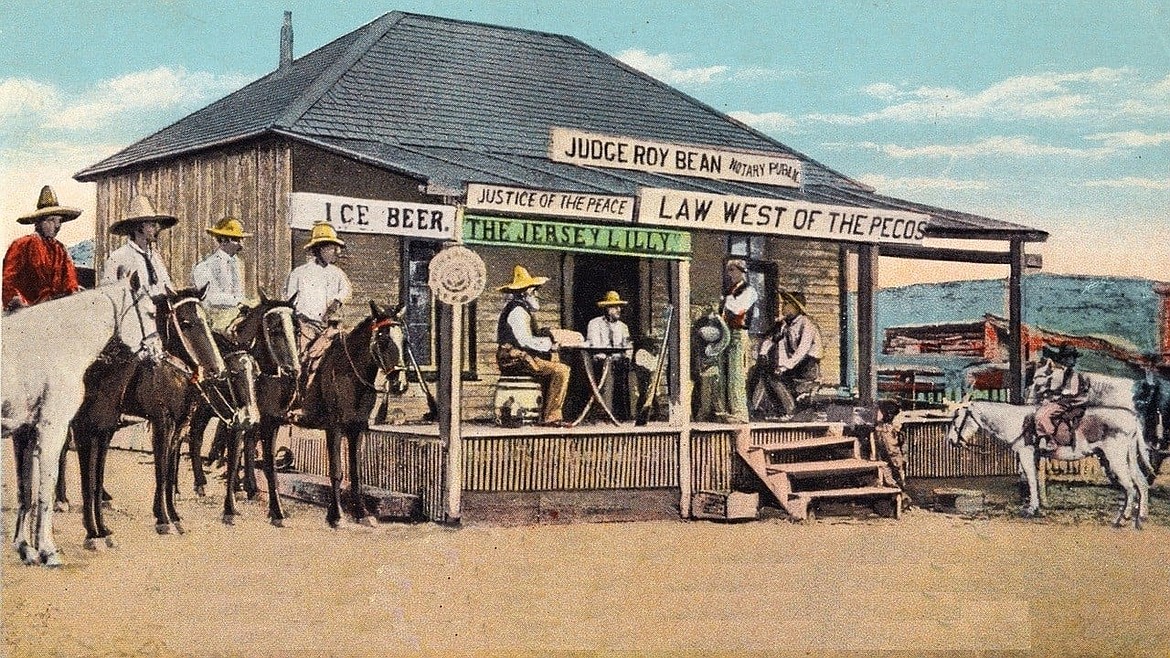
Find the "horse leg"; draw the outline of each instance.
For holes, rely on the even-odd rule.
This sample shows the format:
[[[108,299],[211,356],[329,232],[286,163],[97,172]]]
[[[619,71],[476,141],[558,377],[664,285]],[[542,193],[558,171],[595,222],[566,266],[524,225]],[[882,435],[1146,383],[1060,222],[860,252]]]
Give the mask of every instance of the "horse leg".
[[[42,420],[40,427],[40,441],[39,450],[34,450],[35,467],[39,472],[40,482],[38,486],[35,512],[36,546],[40,563],[48,567],[59,567],[63,564],[53,538],[53,519],[56,488],[60,465],[60,456],[68,437],[68,420],[58,421],[51,416]],[[34,470],[34,479],[38,474]]]
[[[95,520],[98,536],[103,539],[107,548],[115,548],[116,545],[112,537],[112,531],[105,525],[104,512],[109,506],[107,502],[110,498],[104,487],[104,478],[109,450],[113,435],[116,430],[111,428],[98,433],[98,442],[94,448],[96,455],[96,467],[94,473],[94,482],[92,491]],[[100,502],[98,498],[99,492],[101,497]]]
[[[348,443],[348,462],[351,485],[351,493],[354,509],[354,515],[357,522],[367,526],[374,527],[378,525],[376,517],[368,513],[362,493],[361,471],[359,465],[362,436],[360,427],[349,426],[346,432]]]
[[[55,512],[68,512],[71,508],[67,495],[66,478],[66,473],[68,450],[67,446],[62,449],[59,459],[58,476],[55,491]]]
[[[342,468],[340,452],[340,430],[335,426],[331,426],[326,431],[328,456],[331,486],[331,496],[327,513],[327,523],[334,528],[339,527],[342,519],[340,486],[342,479]]]
[[[74,421],[72,430],[78,457],[81,484],[82,506],[82,518],[86,533],[84,547],[89,550],[97,550],[100,546],[98,541],[99,537],[95,511],[95,489],[97,462],[96,452],[93,448],[94,435],[97,431],[80,421]]]
[[[198,497],[205,497],[207,482],[202,454],[202,450],[205,430],[211,419],[212,414],[206,405],[200,404],[196,408],[191,420],[188,435],[188,442],[193,471],[195,492]]]
[[[179,493],[179,466],[181,455],[181,447],[183,435],[182,430],[185,423],[172,422],[168,455],[168,476],[170,480],[166,495],[167,512],[176,531],[181,534],[185,531],[182,524],[182,520],[177,510],[176,499]]]
[[[30,526],[34,493],[32,465],[32,446],[38,434],[34,426],[25,426],[13,431],[13,441],[19,496],[19,505],[13,540],[13,546],[24,564],[35,564],[35,556],[32,552]]]
[[[259,439],[263,453],[263,469],[267,481],[268,501],[268,514],[271,524],[278,527],[283,527],[283,520],[286,518],[280,501],[277,484],[274,450],[275,437],[279,427],[278,421],[269,416],[263,416],[257,429],[254,440]]]
[[[1137,498],[1137,489],[1129,474],[1131,467],[1128,457],[1129,446],[1124,446],[1114,439],[1107,439],[1100,450],[1100,457],[1103,467],[1109,472],[1111,479],[1121,486],[1125,494],[1124,500],[1113,523],[1114,527],[1120,528],[1122,523],[1132,517]]]
[[[1029,501],[1023,512],[1028,516],[1040,515],[1041,511],[1037,473],[1038,469],[1038,460],[1036,450],[1030,446],[1024,446],[1017,450],[1018,461],[1028,483],[1029,495]]]
[[[153,511],[156,522],[155,530],[159,534],[169,534],[173,533],[167,509],[166,501],[168,490],[168,473],[170,466],[169,452],[170,448],[170,420],[166,418],[152,419],[152,445],[154,452],[154,464],[155,486],[153,505]]]
[[[238,514],[235,502],[235,495],[238,483],[239,473],[238,466],[239,462],[240,442],[241,438],[238,432],[229,429],[226,424],[220,423],[217,428],[215,441],[225,446],[227,467],[225,479],[225,495],[222,522],[226,525],[233,525]]]
[[[254,429],[242,433],[243,455],[243,488],[248,500],[253,500],[257,497],[259,492],[255,474],[256,467],[255,452],[257,444],[257,437]]]

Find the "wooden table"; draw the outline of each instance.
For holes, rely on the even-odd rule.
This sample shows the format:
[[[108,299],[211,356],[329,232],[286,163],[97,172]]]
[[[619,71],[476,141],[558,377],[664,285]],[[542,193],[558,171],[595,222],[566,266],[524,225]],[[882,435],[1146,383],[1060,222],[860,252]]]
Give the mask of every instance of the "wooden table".
[[[558,350],[565,351],[575,351],[580,354],[590,391],[590,397],[581,413],[570,425],[574,427],[578,425],[585,419],[595,401],[614,425],[621,425],[610,407],[605,401],[601,391],[612,371],[612,361],[609,357],[604,359],[602,372],[599,379],[595,376],[592,363],[595,356],[601,355],[610,356],[631,351],[631,348],[619,347],[595,347],[586,345],[572,346],[561,345]]]

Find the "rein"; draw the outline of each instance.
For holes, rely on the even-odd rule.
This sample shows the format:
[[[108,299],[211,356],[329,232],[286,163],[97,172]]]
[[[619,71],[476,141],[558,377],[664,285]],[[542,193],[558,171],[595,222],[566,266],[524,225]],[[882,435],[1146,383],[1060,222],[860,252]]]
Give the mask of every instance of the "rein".
[[[372,359],[380,371],[388,375],[398,368],[387,368],[379,351],[376,347],[376,337],[379,330],[385,327],[398,325],[399,323],[389,318],[374,321],[371,326],[371,334],[369,351]],[[390,389],[381,390],[363,378],[348,348],[347,333],[341,333],[341,340],[343,351],[354,375],[359,383],[376,392],[383,393],[388,393]]]
[[[134,355],[151,354],[151,360],[156,360],[147,344],[150,339],[158,337],[159,333],[156,326],[155,331],[148,333],[141,311],[138,306],[139,302],[148,296],[144,288],[141,294],[130,293],[130,306],[119,311],[117,302],[107,293],[103,291],[106,297],[110,300],[113,307],[114,327],[114,334],[120,334],[121,325],[126,315],[133,309],[140,328],[141,341]]]
[[[973,445],[966,440],[963,435],[963,430],[969,420],[972,420],[972,413],[969,407],[963,407],[962,414],[962,421],[957,423],[955,430],[957,439],[956,446],[960,448],[979,455],[990,455],[991,451],[981,446],[977,446]]]

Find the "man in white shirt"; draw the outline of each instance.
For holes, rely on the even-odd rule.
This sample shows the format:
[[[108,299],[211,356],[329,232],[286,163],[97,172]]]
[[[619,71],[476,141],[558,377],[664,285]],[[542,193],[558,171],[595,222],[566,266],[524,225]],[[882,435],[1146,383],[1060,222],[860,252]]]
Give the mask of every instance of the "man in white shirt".
[[[290,272],[286,285],[286,299],[296,295],[295,310],[300,321],[300,330],[298,346],[303,357],[310,357],[308,347],[332,325],[340,322],[335,315],[352,296],[352,287],[346,274],[335,264],[345,244],[338,236],[332,225],[326,222],[318,222],[313,226],[310,238],[302,248],[310,252],[310,257],[305,263]],[[334,328],[326,338],[330,337],[338,331]]]
[[[631,416],[631,388],[629,384],[630,366],[630,357],[633,347],[628,326],[620,319],[623,307],[629,303],[621,299],[617,291],[608,291],[602,300],[597,302],[598,307],[602,309],[603,314],[589,321],[586,334],[588,343],[590,347],[623,348],[627,351],[610,354],[595,354],[594,359],[596,365],[602,365],[607,359],[610,363],[610,375],[601,386],[602,396],[608,406],[619,420],[629,420]]]
[[[539,336],[533,313],[540,308],[538,293],[539,287],[548,281],[548,277],[533,277],[524,267],[516,265],[511,283],[498,287],[497,291],[509,294],[507,302],[499,317],[497,332],[498,343],[497,360],[501,375],[529,375],[541,380],[545,392],[541,423],[552,426],[564,426],[563,407],[568,387],[570,368],[559,361],[556,344],[551,337]]]
[[[819,328],[806,311],[806,299],[802,292],[781,291],[782,305],[781,316],[761,341],[757,362],[753,376],[753,410],[760,412],[767,395],[780,411],[780,420],[789,420],[796,409],[796,399],[803,394],[812,394],[820,382],[820,363],[823,351]]]
[[[724,395],[716,398],[716,414],[725,414],[729,422],[748,423],[747,376],[747,359],[748,331],[754,319],[758,302],[758,293],[749,284],[747,278],[747,266],[744,260],[732,259],[725,265],[725,278],[727,285],[720,307],[720,312],[730,331],[730,340],[723,354],[720,374]]]
[[[112,224],[109,228],[109,233],[127,236],[128,240],[123,246],[110,253],[103,266],[103,273],[99,285],[108,285],[130,276],[134,272],[138,272],[140,281],[145,282],[148,293],[153,296],[164,294],[168,288],[174,289],[167,269],[154,246],[162,230],[172,227],[178,222],[175,216],[156,213],[150,198],[140,195],[132,199],[128,216]]]
[[[240,306],[245,301],[243,264],[237,255],[242,247],[242,239],[252,235],[244,232],[240,220],[226,216],[206,231],[216,239],[219,248],[195,265],[192,271],[193,284],[197,288],[207,287],[202,303],[208,311],[212,330],[223,331],[239,316]]]

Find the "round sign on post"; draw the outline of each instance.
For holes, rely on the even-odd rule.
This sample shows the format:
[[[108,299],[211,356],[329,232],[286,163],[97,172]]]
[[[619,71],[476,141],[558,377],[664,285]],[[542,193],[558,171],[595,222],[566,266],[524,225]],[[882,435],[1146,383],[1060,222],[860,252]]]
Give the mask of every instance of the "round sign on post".
[[[454,246],[443,249],[430,260],[428,284],[440,301],[450,305],[463,305],[479,297],[486,286],[486,267],[481,257],[473,251],[463,246]]]

